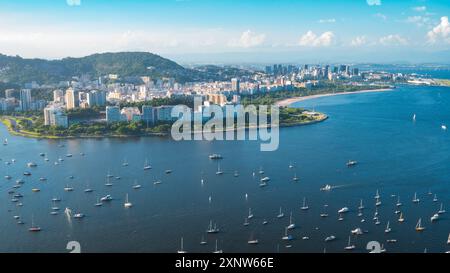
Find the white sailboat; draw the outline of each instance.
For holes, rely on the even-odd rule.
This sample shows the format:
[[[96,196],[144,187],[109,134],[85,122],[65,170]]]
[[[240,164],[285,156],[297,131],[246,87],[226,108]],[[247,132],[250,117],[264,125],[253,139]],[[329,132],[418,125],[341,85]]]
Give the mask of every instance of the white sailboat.
[[[387,225],[385,231],[385,233],[390,233],[391,232],[390,223],[388,220]]]
[[[187,253],[184,249],[184,239],[185,238],[181,237],[181,245],[180,250],[177,251],[178,254],[183,254]]]
[[[448,241],[447,239],[447,244],[450,244],[450,234],[449,232]]]
[[[380,206],[382,204],[379,198],[377,198],[376,201],[375,206]]]
[[[125,158],[122,164],[123,167],[125,167],[129,166],[129,163],[128,163],[126,158]]]
[[[417,191],[414,195],[414,197],[412,201],[414,203],[419,203],[420,202],[420,198],[419,200],[417,196]]]
[[[416,119],[416,114],[414,114],[413,116],[413,120],[415,123]]]
[[[399,195],[397,201],[396,206],[398,207],[402,206],[402,204],[400,200],[400,196]]]
[[[248,244],[251,245],[255,245],[259,243],[260,242],[256,239],[254,239],[254,237],[253,233],[252,233],[249,240],[248,239]]]
[[[359,210],[363,210],[365,208],[363,204],[363,199],[361,199],[360,202],[360,204],[358,208]]]
[[[216,254],[220,254],[223,253],[223,250],[219,250],[218,247],[218,240],[216,239],[215,247],[215,251],[212,253]]]
[[[124,205],[125,208],[130,208],[134,205],[130,202],[129,201],[128,194],[126,194],[126,199]]]
[[[29,229],[30,232],[40,232],[41,230],[41,228],[39,226],[35,225],[34,220],[34,216],[32,216],[32,220],[31,227]]]
[[[345,250],[353,250],[357,247],[355,245],[351,244],[351,236],[349,236],[348,244],[345,248]]]
[[[439,220],[440,217],[438,213],[435,214],[430,218],[431,222],[435,222],[435,221]]]
[[[446,211],[443,206],[443,203],[441,203],[440,210],[439,208],[438,214],[444,214]]]
[[[140,189],[142,186],[140,184],[139,185],[135,179],[135,181],[133,187],[133,189]]]
[[[421,232],[425,230],[425,227],[422,226],[422,220],[420,217],[416,225],[415,229],[417,232]]]
[[[438,200],[436,193],[433,198],[433,202],[437,202]]]
[[[304,196],[303,202],[303,206],[302,204],[301,210],[308,210],[309,208],[309,207],[306,202],[306,198]]]
[[[250,219],[252,219],[254,216],[250,207],[249,209],[247,218]]]
[[[290,216],[290,221],[288,226],[287,227],[288,230],[291,230],[296,228],[296,226],[294,222],[293,221],[293,216],[291,211]]]
[[[148,159],[145,160],[144,168],[142,169],[146,170],[150,170],[151,168],[151,167],[148,162]]]
[[[374,199],[379,199],[380,198],[379,191],[377,188],[376,195],[375,194]]]
[[[280,206],[279,213],[277,216],[277,218],[283,218],[284,216],[284,212],[283,214],[282,209]]]
[[[87,182],[87,188],[83,191],[86,193],[92,193],[93,191],[94,190],[89,187],[89,182]]]
[[[282,240],[288,241],[293,240],[293,236],[289,234],[288,233],[288,228],[285,228],[285,232],[283,236],[282,235]]]
[[[299,178],[297,177],[297,173],[294,173],[293,181],[299,181]]]
[[[405,219],[402,212],[401,214],[400,212],[400,215],[398,219],[398,222],[402,223],[403,221],[404,223]]]
[[[207,233],[212,234],[218,233],[220,231],[218,227],[217,229],[217,224],[215,223],[213,227],[213,222],[214,221],[210,220],[209,226],[207,230],[206,231]]]
[[[216,175],[223,175],[223,172],[220,168],[220,163],[218,163],[217,172],[216,170]]]
[[[105,186],[110,187],[114,186],[113,185],[113,184],[114,183],[110,182],[110,178],[108,176],[107,178],[107,182],[106,180]]]

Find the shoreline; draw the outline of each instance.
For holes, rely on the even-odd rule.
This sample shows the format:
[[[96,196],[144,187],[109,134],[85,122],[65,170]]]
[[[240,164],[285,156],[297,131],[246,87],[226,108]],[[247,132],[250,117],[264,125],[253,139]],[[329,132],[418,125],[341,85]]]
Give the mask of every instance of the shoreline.
[[[382,89],[364,90],[358,91],[344,92],[332,93],[320,94],[307,96],[290,98],[284,99],[279,101],[274,105],[281,107],[286,107],[291,105],[291,104],[307,100],[325,97],[344,95],[357,94],[366,93],[385,92],[392,91],[395,89],[391,88],[386,88]]]

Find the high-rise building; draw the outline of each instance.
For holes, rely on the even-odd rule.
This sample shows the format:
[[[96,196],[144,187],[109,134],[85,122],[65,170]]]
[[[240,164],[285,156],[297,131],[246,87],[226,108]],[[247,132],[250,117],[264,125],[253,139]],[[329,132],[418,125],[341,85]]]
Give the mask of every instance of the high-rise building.
[[[73,88],[70,88],[66,90],[65,99],[66,107],[68,110],[76,108],[79,106],[78,94],[77,93]]]
[[[121,121],[121,117],[120,108],[117,106],[107,106],[106,109],[106,119],[108,123],[118,122]]]
[[[145,105],[142,108],[142,120],[148,124],[154,124],[156,120],[157,114],[157,112],[155,108],[151,106]]]
[[[56,106],[52,105],[47,107],[44,110],[44,125],[50,126],[54,126],[67,128],[69,126],[68,117],[64,112],[62,105],[61,105]]]
[[[5,92],[5,97],[6,99],[13,98],[14,98],[14,96],[15,90],[13,89],[6,89]]]
[[[31,101],[32,103],[31,96],[31,90],[29,89],[22,89],[20,92],[20,107],[21,111],[26,111],[31,110]]]
[[[237,92],[239,93],[240,91],[240,80],[236,78],[234,78],[231,80],[232,90],[232,91]]]
[[[53,91],[53,101],[56,103],[63,103],[64,101],[64,91],[59,89]]]
[[[172,121],[175,119],[171,117],[172,109],[175,107],[173,106],[161,106],[156,108],[157,118],[158,121]]]

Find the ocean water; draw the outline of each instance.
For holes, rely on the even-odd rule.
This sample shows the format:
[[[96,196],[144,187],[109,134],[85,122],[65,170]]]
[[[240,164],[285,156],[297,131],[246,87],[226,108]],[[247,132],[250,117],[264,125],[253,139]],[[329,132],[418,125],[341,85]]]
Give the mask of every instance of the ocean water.
[[[371,93],[319,98],[298,103],[296,107],[314,108],[331,116],[324,122],[307,126],[280,129],[280,148],[274,152],[260,152],[260,143],[255,141],[175,142],[166,138],[39,140],[10,136],[4,127],[0,126],[0,138],[8,138],[8,146],[0,146],[0,252],[68,252],[65,247],[69,241],[79,241],[82,252],[176,252],[180,247],[180,238],[184,237],[184,250],[191,252],[213,252],[216,241],[223,252],[344,252],[351,230],[359,227],[368,233],[350,238],[357,248],[352,252],[367,252],[366,246],[369,241],[378,241],[390,252],[446,252],[450,247],[446,244],[450,229],[450,212],[442,215],[439,221],[431,224],[430,217],[439,210],[441,202],[450,211],[450,132],[440,129],[443,124],[450,125],[450,87],[418,87],[402,86],[391,92]],[[19,178],[26,182],[15,192],[23,195],[21,208],[11,201],[12,196],[8,192]],[[288,243],[282,240],[291,212],[297,228],[288,232],[296,238]],[[374,195],[378,189],[383,203],[378,209],[380,225],[374,225],[375,200]],[[211,153],[219,153],[225,158],[219,162],[224,175],[216,176],[217,162],[207,158]],[[405,222],[399,224],[396,209],[397,195],[401,198]],[[86,215],[83,219],[68,218],[63,212],[66,207]],[[61,198],[59,215],[50,215],[53,197]],[[111,194],[114,200],[99,207],[94,206],[98,198]],[[267,187],[259,187],[261,167],[270,179]],[[211,219],[221,231],[216,234],[206,234]],[[32,220],[43,229],[38,233],[28,232]],[[426,228],[421,234],[414,230],[419,217]],[[343,207],[351,209],[339,222],[337,211]],[[363,217],[357,216],[360,199],[364,200],[365,208]],[[126,193],[134,206],[127,210],[123,205]],[[111,179],[112,187],[105,186],[107,173],[122,179]],[[247,226],[243,225],[250,207],[254,215]],[[360,163],[351,169],[345,165],[348,160],[356,160]],[[327,184],[335,186],[332,191],[324,192],[319,189]],[[150,171],[143,171],[145,159],[153,166]],[[422,201],[418,204],[411,203],[415,192]],[[19,215],[26,224],[17,225],[14,215]],[[251,238],[260,240],[258,245],[250,245],[246,242]],[[300,210],[305,197],[310,210]],[[330,235],[336,236],[336,240],[327,243],[323,240]],[[276,217],[281,206],[285,216],[281,220]],[[388,220],[392,229],[391,234],[384,233]],[[39,164],[36,168],[27,168],[27,161]],[[74,192],[64,192],[65,185],[73,186]],[[138,190],[131,188],[136,181],[143,186]],[[45,153],[50,161],[46,163],[39,153]],[[23,177],[23,171],[31,171],[31,177]],[[397,239],[397,244],[386,243],[387,239]],[[65,160],[58,165],[53,164],[60,157]],[[93,189],[93,193],[83,192],[88,186]],[[202,237],[207,241],[207,245],[199,245]],[[324,212],[330,214],[326,219],[319,216]],[[125,159],[129,164],[128,168],[121,166]],[[297,182],[292,181],[295,174],[301,179]],[[47,177],[47,182],[40,182],[39,177]],[[32,188],[39,188],[41,192],[33,193]],[[3,179],[5,175],[13,176],[11,180]],[[174,170],[170,175],[164,172],[168,169]],[[162,184],[154,185],[155,180],[161,180]],[[234,177],[234,171],[239,171],[239,177]],[[69,153],[74,154],[70,159],[65,156]],[[17,162],[6,165],[13,158]],[[439,202],[433,202],[434,193]],[[413,113],[418,117],[413,123]],[[288,168],[291,161],[295,168]]]

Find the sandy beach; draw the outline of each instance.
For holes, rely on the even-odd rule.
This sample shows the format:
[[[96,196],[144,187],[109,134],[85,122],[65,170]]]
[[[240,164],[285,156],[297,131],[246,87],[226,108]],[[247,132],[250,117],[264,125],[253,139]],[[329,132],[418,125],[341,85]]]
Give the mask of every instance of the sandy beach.
[[[394,89],[387,88],[385,89],[381,89],[365,90],[350,92],[331,93],[325,94],[321,94],[308,96],[300,97],[296,97],[282,100],[277,102],[276,105],[281,107],[285,107],[297,102],[323,97],[334,96],[342,95],[357,94],[363,93],[382,92],[391,91]]]

